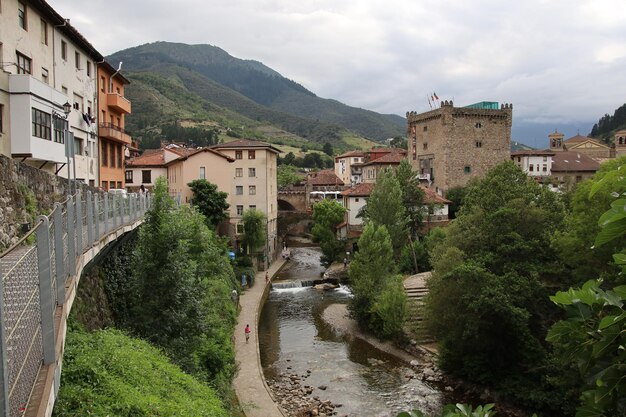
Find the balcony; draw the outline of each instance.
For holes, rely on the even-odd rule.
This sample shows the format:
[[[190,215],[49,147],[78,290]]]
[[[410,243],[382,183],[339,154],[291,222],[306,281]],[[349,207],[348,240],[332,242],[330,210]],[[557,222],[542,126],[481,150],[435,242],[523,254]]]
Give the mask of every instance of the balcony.
[[[99,136],[105,138],[113,140],[129,145],[132,143],[132,139],[130,135],[123,129],[110,123],[100,123],[98,131]]]
[[[127,113],[127,114],[131,113],[131,102],[127,99],[119,94],[115,93],[107,93],[107,105],[117,111],[123,113]]]

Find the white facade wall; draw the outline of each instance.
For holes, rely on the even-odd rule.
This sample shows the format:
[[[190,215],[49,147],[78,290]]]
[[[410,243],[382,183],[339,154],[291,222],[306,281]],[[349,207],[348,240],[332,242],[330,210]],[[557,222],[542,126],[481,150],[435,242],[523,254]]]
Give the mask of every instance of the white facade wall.
[[[126,181],[125,184],[127,189],[134,190],[139,188],[143,184],[145,188],[152,189],[154,186],[158,177],[162,176],[167,178],[167,167],[127,167],[126,171],[132,171],[132,181]],[[143,178],[143,171],[150,171],[150,182],[142,182]]]
[[[551,176],[552,160],[552,156],[534,155],[523,155],[514,157],[514,161],[527,175],[532,176]]]
[[[74,133],[75,145],[76,178],[90,184],[95,185],[99,184],[98,171],[98,159],[97,120],[92,123],[87,123],[82,115],[87,114],[93,117],[97,117],[97,71],[95,62],[88,56],[86,52],[59,31],[60,28],[55,28],[54,35],[54,63],[55,67],[54,88],[66,95],[68,101],[73,107],[68,119],[70,131]]]
[[[366,202],[366,197],[361,196],[359,197],[355,197],[349,196],[347,200],[348,220],[348,224],[351,226],[363,225],[363,218],[356,218],[362,208],[366,205],[367,201]]]

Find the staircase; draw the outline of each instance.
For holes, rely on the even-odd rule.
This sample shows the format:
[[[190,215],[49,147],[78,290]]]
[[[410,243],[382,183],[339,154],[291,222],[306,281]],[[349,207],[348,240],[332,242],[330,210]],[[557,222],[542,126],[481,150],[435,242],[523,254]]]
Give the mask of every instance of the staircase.
[[[404,330],[413,337],[420,343],[429,343],[435,341],[432,337],[426,334],[421,323],[423,319],[421,312],[423,303],[423,299],[429,292],[426,283],[432,272],[425,272],[411,276],[404,281],[404,288],[407,295],[407,305],[408,319]]]

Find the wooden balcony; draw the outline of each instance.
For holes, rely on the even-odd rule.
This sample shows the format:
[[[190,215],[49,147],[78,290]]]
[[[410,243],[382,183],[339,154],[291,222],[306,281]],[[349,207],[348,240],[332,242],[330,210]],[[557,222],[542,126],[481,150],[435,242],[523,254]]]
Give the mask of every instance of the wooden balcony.
[[[112,108],[119,112],[128,114],[131,113],[131,102],[127,99],[119,94],[115,93],[107,93],[107,105]]]
[[[98,131],[99,136],[105,138],[113,140],[129,145],[132,143],[132,139],[130,135],[123,129],[109,123],[100,123]]]

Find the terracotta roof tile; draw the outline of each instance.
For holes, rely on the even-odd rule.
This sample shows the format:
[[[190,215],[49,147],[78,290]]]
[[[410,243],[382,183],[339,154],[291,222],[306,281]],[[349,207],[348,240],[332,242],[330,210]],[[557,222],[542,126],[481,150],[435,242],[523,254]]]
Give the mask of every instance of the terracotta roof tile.
[[[279,149],[274,147],[272,144],[260,141],[244,139],[239,139],[241,140],[237,140],[214,145],[210,148],[219,149],[223,149],[244,148],[242,149],[251,148],[255,148],[257,149],[262,148],[272,150],[277,153],[282,153]]]
[[[452,202],[438,194],[437,192],[429,188],[420,185],[419,187],[424,191],[424,202],[427,204],[451,204]]]
[[[366,163],[363,165],[386,164],[398,164],[404,159],[406,159],[404,155],[402,153],[392,152]]]
[[[164,166],[165,164],[163,149],[157,149],[155,150],[147,150],[141,155],[127,161],[126,162],[126,166],[130,167],[153,166]]]
[[[583,153],[572,151],[565,151],[561,152],[556,152],[553,158],[551,172],[575,172],[577,171],[594,172],[598,170],[600,165],[599,163]]]
[[[554,153],[556,152],[545,149],[547,150],[522,150],[511,152],[511,156],[550,156],[556,154]]]
[[[366,197],[370,195],[375,185],[374,183],[361,183],[346,190],[341,193],[345,196],[358,197]]]
[[[365,157],[366,155],[366,153],[362,151],[358,151],[354,150],[356,151],[349,151],[335,157],[335,159],[339,158],[350,157]]]
[[[317,172],[310,173],[307,178],[308,183],[312,185],[344,185],[344,182],[337,176],[333,170],[327,169],[329,170],[321,170]]]

